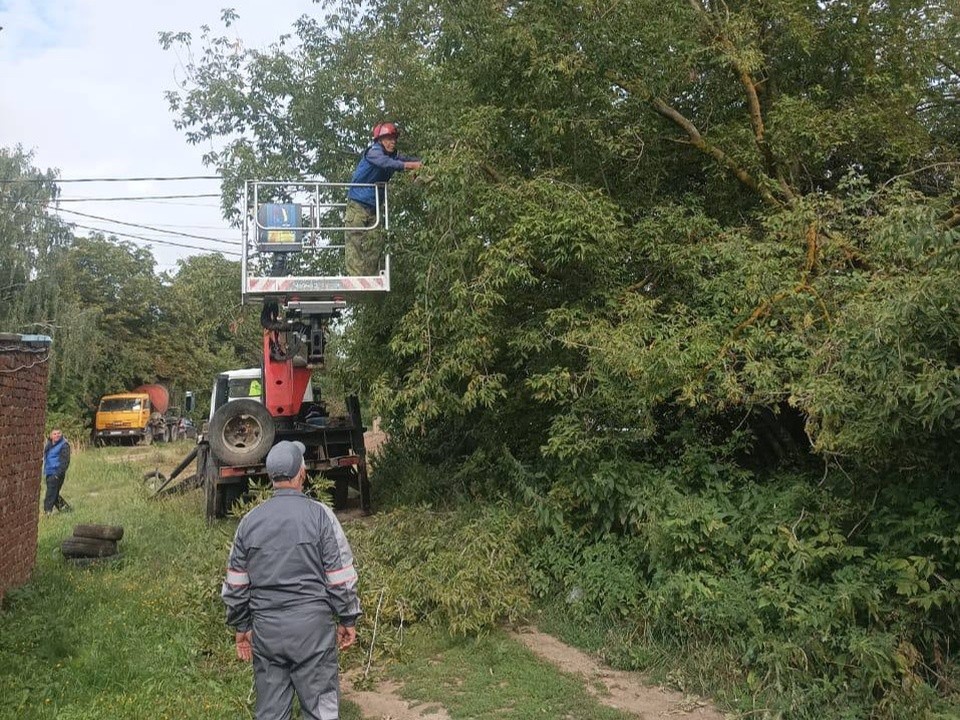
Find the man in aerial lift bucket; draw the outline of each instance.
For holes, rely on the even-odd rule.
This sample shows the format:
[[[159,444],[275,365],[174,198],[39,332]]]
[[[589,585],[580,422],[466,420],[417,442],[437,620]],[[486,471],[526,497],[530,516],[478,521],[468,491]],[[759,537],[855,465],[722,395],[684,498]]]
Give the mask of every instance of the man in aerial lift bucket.
[[[373,130],[373,142],[363,153],[350,183],[370,184],[387,183],[396,171],[416,170],[423,166],[419,158],[399,155],[396,148],[399,131],[394,122],[377,123]],[[346,230],[345,262],[347,275],[373,276],[378,274],[383,244],[382,230]],[[349,190],[344,223],[347,228],[368,228],[377,221],[377,200],[374,192],[380,192],[380,208],[384,206],[384,193],[382,188],[352,186]]]

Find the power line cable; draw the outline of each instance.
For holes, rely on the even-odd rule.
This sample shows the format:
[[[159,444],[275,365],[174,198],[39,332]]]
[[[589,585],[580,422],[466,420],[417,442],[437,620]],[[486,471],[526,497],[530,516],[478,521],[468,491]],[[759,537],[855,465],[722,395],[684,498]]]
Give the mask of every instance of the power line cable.
[[[220,204],[210,203],[199,203],[179,201],[153,200],[141,200],[140,203],[166,206],[187,207],[220,208]]]
[[[216,198],[220,197],[220,193],[198,193],[196,194],[180,194],[158,195],[127,196],[105,197],[73,198],[57,198],[53,203],[72,202],[103,202],[126,201],[135,201],[169,199],[204,198]]]
[[[234,241],[224,240],[207,236],[193,234],[170,230],[166,230],[152,226],[122,221],[106,217],[63,208],[53,208],[57,212],[62,212],[83,217],[146,230],[193,239],[199,239],[223,244],[236,246],[241,244],[240,241]]]
[[[112,228],[99,225],[95,226],[78,224],[72,221],[64,219],[63,222],[69,227],[81,227],[94,230],[106,234],[117,234],[123,232]],[[131,230],[126,232],[133,237],[138,237],[152,242],[159,241],[168,241],[173,242],[173,239],[162,235],[149,234],[143,233],[133,233]],[[206,247],[199,245],[191,245],[187,242],[187,246],[196,247]],[[209,248],[211,249],[219,251],[219,248]]]
[[[186,244],[167,240],[156,239],[134,234],[89,226],[77,223],[69,223],[74,227],[100,233],[102,234],[134,239],[153,244],[165,245],[207,252],[240,257],[242,253],[231,251]]]
[[[21,203],[49,207],[54,207],[63,202],[98,202],[104,200],[117,200],[121,198],[74,198],[38,199],[37,200],[8,198],[0,197],[0,205],[7,204],[17,205]],[[130,200],[146,204],[152,204],[169,206],[215,208],[221,208],[220,204],[214,203],[200,203],[154,199],[144,195],[143,199],[130,197]],[[219,194],[192,194],[180,196],[156,196],[157,198],[168,197],[198,198],[213,197],[220,197]]]
[[[56,184],[61,183],[84,183],[107,182],[130,182],[153,181],[174,181],[197,180],[220,180],[224,178],[219,175],[194,175],[190,176],[168,176],[146,177],[115,177],[93,178],[0,178],[0,183],[40,183],[51,182]]]
[[[188,228],[199,229],[222,230],[226,229],[221,225],[215,226],[191,224],[154,223],[153,224],[158,228]]]

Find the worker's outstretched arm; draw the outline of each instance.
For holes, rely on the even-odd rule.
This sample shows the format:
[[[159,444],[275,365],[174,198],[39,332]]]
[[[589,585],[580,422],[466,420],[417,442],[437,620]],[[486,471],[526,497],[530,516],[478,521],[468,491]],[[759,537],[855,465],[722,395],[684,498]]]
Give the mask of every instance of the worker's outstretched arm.
[[[375,144],[367,151],[365,156],[368,162],[378,167],[399,171],[410,169],[406,166],[412,162],[419,162],[419,159],[405,156],[399,156],[393,157],[385,152],[383,148],[379,144]]]

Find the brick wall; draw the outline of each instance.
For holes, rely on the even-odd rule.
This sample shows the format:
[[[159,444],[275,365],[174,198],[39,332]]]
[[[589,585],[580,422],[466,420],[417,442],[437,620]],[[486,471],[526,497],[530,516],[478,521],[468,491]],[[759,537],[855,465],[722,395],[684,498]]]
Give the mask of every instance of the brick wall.
[[[50,339],[42,336],[25,336],[0,333],[0,600],[6,591],[27,581],[35,565],[37,546],[37,534],[41,480],[48,368],[47,359],[50,348]]]

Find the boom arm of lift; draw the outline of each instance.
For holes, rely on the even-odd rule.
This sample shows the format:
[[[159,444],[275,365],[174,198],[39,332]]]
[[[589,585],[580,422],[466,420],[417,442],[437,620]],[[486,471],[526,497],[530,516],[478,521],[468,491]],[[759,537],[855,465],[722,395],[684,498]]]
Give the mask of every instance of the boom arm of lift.
[[[306,303],[292,302],[287,304],[285,319],[280,319],[279,305],[275,302],[265,302],[261,318],[263,330],[263,368],[265,404],[272,417],[294,417],[300,412],[306,389],[311,380],[312,368],[324,363],[325,338],[326,328],[330,320],[338,315],[339,302],[324,302]]]
[[[241,263],[242,300],[262,300],[264,403],[273,418],[287,418],[299,415],[312,368],[324,365],[325,329],[346,305],[346,299],[390,292],[390,255],[385,253],[375,274],[360,276],[322,274],[322,270],[331,268],[330,258],[346,251],[346,241],[336,242],[348,230],[354,233],[375,232],[389,229],[386,185],[330,183],[308,180],[291,181],[248,181],[245,185],[244,239]],[[375,189],[374,224],[361,227],[346,227],[342,218],[348,191],[357,187]],[[305,251],[308,258],[299,257]]]

